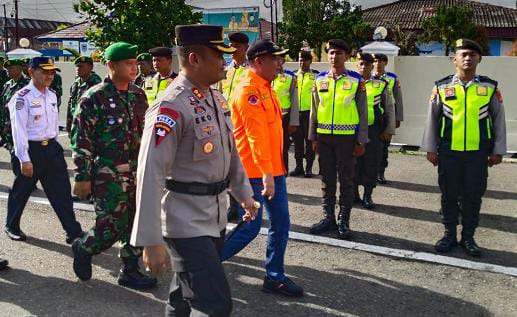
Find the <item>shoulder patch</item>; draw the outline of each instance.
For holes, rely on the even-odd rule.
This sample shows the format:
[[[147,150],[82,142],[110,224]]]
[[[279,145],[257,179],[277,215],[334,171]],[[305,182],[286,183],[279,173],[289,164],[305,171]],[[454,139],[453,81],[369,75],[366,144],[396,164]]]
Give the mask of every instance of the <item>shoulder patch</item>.
[[[500,103],[503,103],[503,97],[501,92],[497,87],[495,94],[496,97]]]
[[[172,129],[176,124],[176,121],[179,117],[179,113],[172,109],[165,107],[160,107],[156,120],[154,127],[155,135],[155,146],[158,146],[167,136],[167,135],[171,133]]]
[[[18,95],[23,97],[24,96],[30,92],[30,89],[26,88],[27,89],[23,89],[18,92]]]
[[[285,73],[289,75],[294,77],[295,75],[295,73],[289,70],[284,70]]]
[[[438,94],[438,90],[436,86],[434,86],[431,94],[429,102],[432,103],[435,99]]]
[[[318,73],[317,78],[326,77],[328,75],[328,71],[326,71]]]
[[[394,73],[392,72],[386,72],[386,76],[387,75],[396,79],[399,77]]]
[[[259,98],[257,95],[256,95],[253,94],[249,95],[248,99],[248,103],[253,106],[256,106],[259,102],[260,99]]]

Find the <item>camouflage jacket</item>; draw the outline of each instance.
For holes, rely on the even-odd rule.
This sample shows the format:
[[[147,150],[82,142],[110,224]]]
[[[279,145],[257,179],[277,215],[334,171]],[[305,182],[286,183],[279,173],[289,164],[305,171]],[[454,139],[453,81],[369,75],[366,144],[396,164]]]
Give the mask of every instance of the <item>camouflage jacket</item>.
[[[102,78],[94,72],[93,71],[86,81],[82,81],[81,78],[77,77],[70,88],[70,94],[67,111],[66,126],[66,131],[71,132],[71,127],[73,115],[77,107],[77,103],[84,92],[85,92],[90,88],[102,82]]]
[[[61,98],[63,94],[62,81],[62,77],[57,73],[56,73],[52,82],[50,88],[51,89],[53,90],[57,97],[57,107],[59,108],[61,104]]]
[[[83,94],[79,101],[73,119],[71,135],[71,148],[73,152],[73,158],[75,165],[75,181],[85,181],[95,179],[95,181],[112,180],[121,174],[135,174],[136,172],[140,142],[144,126],[145,113],[148,107],[144,91],[131,83],[127,92],[118,91],[108,76],[103,82],[91,88]]]
[[[6,82],[8,82],[10,79],[6,70],[4,69],[0,71],[0,88],[4,86]]]
[[[8,104],[12,97],[22,88],[29,84],[30,79],[22,75],[22,76],[17,82],[11,79],[5,83],[2,89],[0,97],[0,142],[4,147],[10,151],[14,150],[13,149],[13,143],[10,120],[10,116],[8,106]]]

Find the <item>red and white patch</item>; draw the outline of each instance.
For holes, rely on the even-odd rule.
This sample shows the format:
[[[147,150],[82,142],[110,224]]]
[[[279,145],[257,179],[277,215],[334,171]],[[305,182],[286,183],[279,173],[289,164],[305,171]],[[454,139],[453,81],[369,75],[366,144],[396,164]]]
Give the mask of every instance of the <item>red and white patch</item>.
[[[503,97],[501,91],[498,89],[497,88],[495,93],[497,100],[501,103],[503,103]]]
[[[254,95],[250,95],[248,99],[248,103],[253,106],[255,106],[259,103],[259,99],[258,96]]]
[[[329,86],[328,82],[324,81],[321,83],[321,88],[319,89],[326,90],[327,90]]]
[[[449,98],[450,97],[454,97],[455,95],[455,88],[446,88],[445,91],[445,97]]]
[[[179,114],[175,110],[168,108],[160,108],[159,113],[157,116],[156,121],[154,126],[155,136],[155,146],[157,146],[166,138],[168,134],[170,134],[173,128],[176,124],[176,120],[179,118]]]

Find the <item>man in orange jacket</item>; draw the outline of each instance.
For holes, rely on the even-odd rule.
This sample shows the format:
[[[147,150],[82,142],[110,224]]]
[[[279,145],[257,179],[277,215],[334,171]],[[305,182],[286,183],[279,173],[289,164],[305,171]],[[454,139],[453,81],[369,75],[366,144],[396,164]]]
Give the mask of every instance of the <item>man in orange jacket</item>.
[[[287,244],[290,222],[289,218],[287,193],[283,160],[283,141],[282,114],[279,102],[271,87],[270,83],[277,75],[281,68],[279,56],[286,53],[271,41],[258,41],[248,49],[247,56],[250,63],[250,68],[233,94],[230,100],[231,115],[234,126],[234,134],[239,154],[252,186],[254,193],[254,199],[266,207],[270,223],[266,256],[266,274],[262,289],[266,292],[274,292],[289,296],[302,296],[304,290],[284,275],[284,257]],[[262,206],[255,219],[248,224],[244,224],[241,228],[226,241],[222,254],[222,261],[227,260],[241,250],[257,236],[260,230],[262,218]],[[241,207],[239,211],[240,215],[245,214]]]

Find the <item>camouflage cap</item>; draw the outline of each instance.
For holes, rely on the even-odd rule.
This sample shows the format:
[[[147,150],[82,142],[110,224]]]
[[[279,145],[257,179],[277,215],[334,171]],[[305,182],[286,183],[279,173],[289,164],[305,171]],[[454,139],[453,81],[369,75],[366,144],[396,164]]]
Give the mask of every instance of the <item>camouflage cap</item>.
[[[104,52],[103,56],[106,61],[118,61],[130,59],[136,59],[137,53],[139,49],[137,45],[133,45],[125,42],[118,42],[112,44],[108,46]]]

